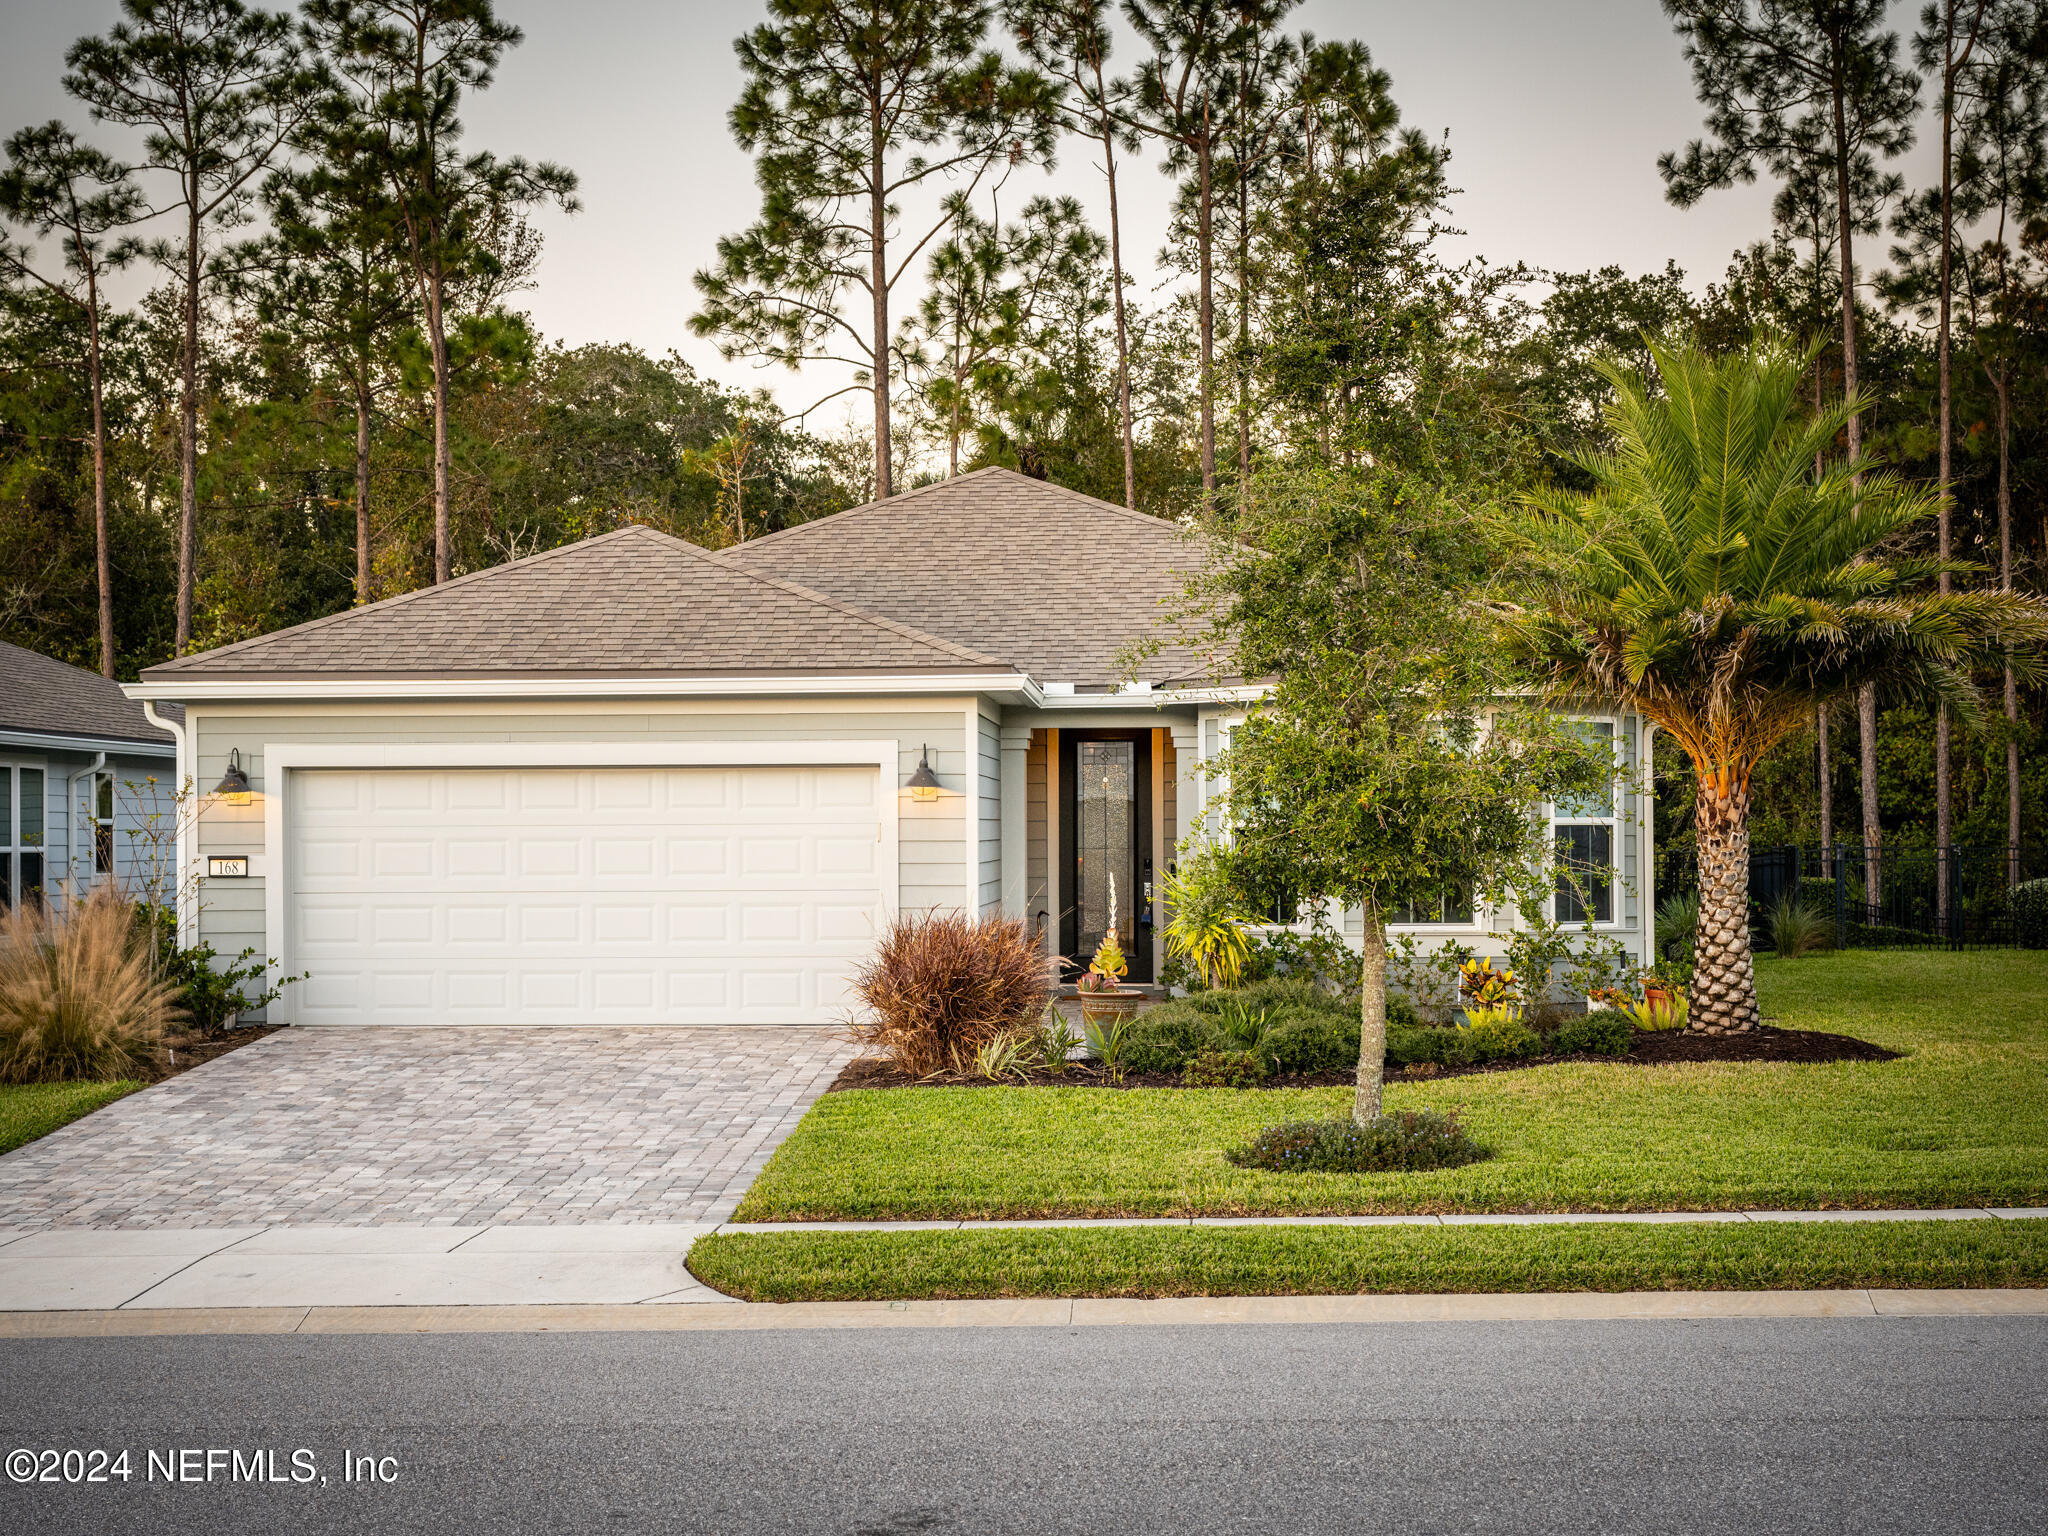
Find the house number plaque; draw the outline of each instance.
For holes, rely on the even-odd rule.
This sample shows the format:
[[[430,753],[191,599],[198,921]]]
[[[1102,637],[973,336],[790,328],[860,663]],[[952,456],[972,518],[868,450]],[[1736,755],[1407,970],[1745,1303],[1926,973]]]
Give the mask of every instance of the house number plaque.
[[[207,873],[209,877],[245,878],[249,873],[247,856],[207,856]]]

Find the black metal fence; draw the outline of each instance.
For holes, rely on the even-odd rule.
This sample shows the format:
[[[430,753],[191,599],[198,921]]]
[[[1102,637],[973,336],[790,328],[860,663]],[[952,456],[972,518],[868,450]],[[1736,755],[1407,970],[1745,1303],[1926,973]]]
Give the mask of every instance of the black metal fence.
[[[1749,895],[1753,928],[1767,936],[1770,916],[1788,897],[1833,923],[1835,947],[1975,948],[2004,947],[2048,948],[2048,884],[2030,885],[2048,872],[2041,850],[2000,846],[1932,848],[1884,847],[1837,844],[1828,849],[1787,845],[1753,849],[1750,856]],[[1656,900],[1698,891],[1696,855],[1690,849],[1659,855]]]

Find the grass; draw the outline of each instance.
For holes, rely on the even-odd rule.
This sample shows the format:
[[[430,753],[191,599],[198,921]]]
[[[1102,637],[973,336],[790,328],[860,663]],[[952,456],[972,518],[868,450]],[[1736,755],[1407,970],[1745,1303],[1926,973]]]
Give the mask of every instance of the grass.
[[[73,1082],[0,1086],[0,1155],[41,1137],[86,1114],[147,1085],[137,1081]]]
[[[1184,1228],[713,1236],[694,1245],[688,1267],[707,1284],[749,1301],[1109,1296],[1163,1296],[1721,1289],[2040,1287],[2048,1284],[2048,1221],[1981,1221],[1958,1222],[1614,1225],[1470,1228]]]
[[[1962,954],[1853,952],[1757,963],[1764,1012],[1779,1024],[1855,1035],[1910,1054],[1893,1063],[1660,1065],[1578,1063],[1391,1087],[1388,1107],[1452,1110],[1497,1156],[1462,1168],[1424,1173],[1362,1175],[1269,1173],[1231,1167],[1223,1153],[1275,1121],[1346,1113],[1347,1091],[1016,1089],[854,1091],[826,1096],[778,1151],[741,1206],[739,1220],[1321,1213],[2048,1205],[2048,954],[2006,951]],[[1352,1239],[1302,1237],[1300,1253]]]

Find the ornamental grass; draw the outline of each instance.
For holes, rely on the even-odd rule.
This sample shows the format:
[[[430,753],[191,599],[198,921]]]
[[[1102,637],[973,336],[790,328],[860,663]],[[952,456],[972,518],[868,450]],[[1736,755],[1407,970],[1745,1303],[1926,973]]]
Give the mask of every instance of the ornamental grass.
[[[41,903],[25,902],[12,912],[0,913],[0,1082],[110,1081],[147,1074],[166,1030],[181,1018],[175,986],[153,973],[149,937],[136,920],[133,905],[104,887],[71,904],[63,917],[52,916]]]
[[[898,1068],[917,1077],[973,1071],[979,1054],[990,1042],[1031,1029],[1039,1018],[1051,992],[1050,962],[1018,920],[992,914],[976,918],[944,911],[896,917],[883,935],[872,959],[855,974],[855,988],[869,1015],[854,1024],[855,1038],[887,1056]]]

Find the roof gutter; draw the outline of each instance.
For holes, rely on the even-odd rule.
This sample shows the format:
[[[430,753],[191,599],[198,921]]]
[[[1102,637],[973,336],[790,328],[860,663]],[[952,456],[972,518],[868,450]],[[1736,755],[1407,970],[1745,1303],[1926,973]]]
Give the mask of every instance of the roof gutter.
[[[0,746],[52,751],[125,754],[152,756],[172,755],[175,750],[173,743],[167,742],[0,729]]]
[[[1035,682],[1024,672],[969,672],[937,674],[707,677],[331,678],[163,678],[121,685],[129,697],[143,701],[354,700],[591,699],[908,694],[959,695],[963,693],[1020,694],[1034,704],[1043,698]]]

